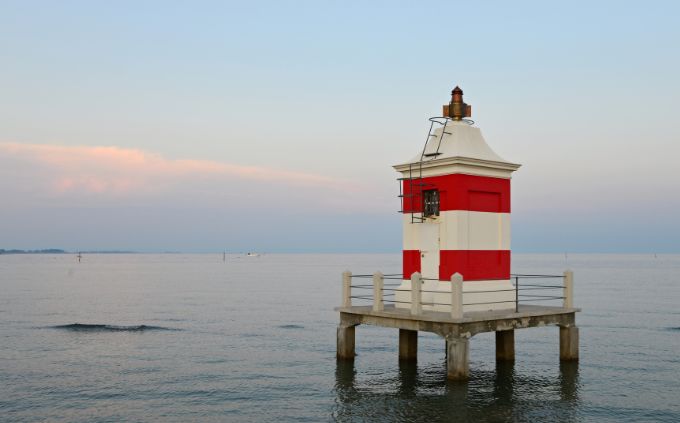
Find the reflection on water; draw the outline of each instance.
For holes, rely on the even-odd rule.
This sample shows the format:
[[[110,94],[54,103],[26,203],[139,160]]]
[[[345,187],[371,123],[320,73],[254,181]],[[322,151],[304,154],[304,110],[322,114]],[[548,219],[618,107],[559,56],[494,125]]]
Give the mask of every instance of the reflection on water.
[[[513,362],[497,362],[495,371],[472,371],[470,380],[465,383],[441,380],[446,377],[445,364],[420,367],[414,362],[400,361],[398,371],[394,379],[377,374],[358,380],[354,361],[337,361],[336,372],[334,421],[393,421],[397,419],[403,421],[571,421],[578,420],[577,409],[579,401],[579,376],[578,363],[568,362],[559,364],[559,377],[518,374]]]
[[[560,363],[560,391],[562,400],[566,402],[573,402],[575,405],[578,401],[578,362],[569,361]]]

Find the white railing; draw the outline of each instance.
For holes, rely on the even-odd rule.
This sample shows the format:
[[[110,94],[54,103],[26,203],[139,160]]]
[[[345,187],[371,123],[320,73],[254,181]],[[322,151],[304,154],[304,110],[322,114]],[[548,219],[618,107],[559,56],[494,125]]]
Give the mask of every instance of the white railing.
[[[411,275],[411,289],[397,289],[404,277],[400,274],[391,274],[387,275],[377,272],[372,275],[353,275],[349,270],[342,273],[342,307],[352,307],[352,299],[367,300],[372,302],[372,310],[376,312],[385,311],[385,302],[410,304],[410,314],[416,316],[422,315],[423,311],[422,293],[428,293],[442,294],[442,291],[425,291],[422,286],[426,279],[418,271]],[[538,301],[563,300],[563,308],[573,308],[573,271],[567,270],[561,276],[551,275],[512,275],[511,279],[515,281],[513,289],[478,291],[469,291],[464,294],[491,293],[505,291],[514,291],[515,299],[511,301],[499,301],[505,303],[514,303],[515,311],[519,311],[519,304],[524,301]],[[486,304],[494,304],[500,302],[485,302],[464,303],[463,276],[459,273],[455,273],[451,278],[450,304],[434,304],[440,306],[450,306],[450,314],[452,319],[463,319],[463,306],[476,306]],[[563,278],[563,285],[520,284],[520,279],[545,279],[548,278]],[[562,289],[562,295],[520,294],[520,291],[534,291],[543,289]],[[400,301],[384,298],[393,295],[398,291],[406,292],[410,291],[411,296],[410,301]],[[372,284],[362,284],[352,285],[352,278],[372,278]],[[352,288],[359,289],[372,289],[372,295],[352,295]],[[399,283],[385,284],[385,279],[401,281]]]

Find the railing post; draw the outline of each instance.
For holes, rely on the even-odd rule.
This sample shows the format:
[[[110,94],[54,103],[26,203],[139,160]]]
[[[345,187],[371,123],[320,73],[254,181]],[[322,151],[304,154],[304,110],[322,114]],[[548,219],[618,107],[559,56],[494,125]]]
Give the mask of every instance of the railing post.
[[[349,270],[342,273],[342,307],[352,307],[351,300],[351,282],[352,274]]]
[[[570,270],[566,270],[564,273],[564,290],[563,294],[564,300],[564,308],[573,308],[573,272]]]
[[[383,311],[384,309],[383,293],[384,281],[384,275],[379,271],[373,274],[373,311]]]
[[[516,313],[520,312],[519,311],[519,277],[516,276],[515,279],[515,293]]]
[[[455,273],[451,278],[451,317],[454,319],[461,319],[463,316],[463,276],[459,273]]]
[[[420,315],[422,312],[422,306],[421,301],[422,295],[421,290],[422,278],[420,272],[414,272],[411,277],[411,315]]]

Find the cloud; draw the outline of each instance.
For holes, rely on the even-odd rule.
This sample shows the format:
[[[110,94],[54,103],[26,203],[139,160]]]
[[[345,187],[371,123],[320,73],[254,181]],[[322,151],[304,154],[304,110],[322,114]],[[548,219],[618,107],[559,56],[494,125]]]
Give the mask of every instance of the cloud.
[[[316,174],[253,166],[246,166],[206,160],[166,159],[160,155],[136,149],[128,149],[117,147],[67,146],[35,144],[0,143],[0,152],[5,162],[14,161],[15,168],[21,162],[23,168],[18,170],[30,170],[38,182],[52,195],[59,195],[72,192],[100,194],[104,193],[120,195],[125,194],[147,193],[164,189],[168,183],[193,178],[232,178],[244,181],[264,182],[293,187],[320,187],[337,190],[355,190],[356,186],[348,181]]]
[[[313,244],[332,251],[342,244],[357,242],[358,234],[367,235],[355,248],[372,244],[372,226],[385,227],[385,216],[394,216],[394,196],[382,202],[375,189],[359,180],[336,178],[325,175],[258,166],[251,166],[208,160],[171,159],[144,150],[113,147],[74,146],[34,144],[0,143],[0,241],[12,246],[30,248],[34,245],[57,245],[64,248],[121,249],[216,249],[241,245],[254,249],[267,248],[309,250]]]

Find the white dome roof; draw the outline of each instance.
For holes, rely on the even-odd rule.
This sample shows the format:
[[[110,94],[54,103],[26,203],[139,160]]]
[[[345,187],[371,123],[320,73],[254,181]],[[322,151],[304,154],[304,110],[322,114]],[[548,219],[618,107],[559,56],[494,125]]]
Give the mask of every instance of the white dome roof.
[[[474,127],[463,121],[448,121],[445,128],[441,127],[433,131],[433,136],[429,137],[422,159],[425,161],[456,157],[467,158],[507,163],[508,162],[494,152],[485,141],[479,128]],[[421,154],[417,154],[410,162],[417,162],[421,160]],[[445,132],[442,138],[442,131],[446,131]]]
[[[502,158],[491,149],[484,139],[479,128],[472,126],[464,121],[447,120],[446,125],[433,130],[423,150],[406,163],[394,166],[397,170],[402,172],[408,169],[409,165],[422,163],[423,166],[431,169],[454,164],[463,164],[472,165],[476,168],[492,168],[511,172],[517,169],[520,165],[509,162]]]

